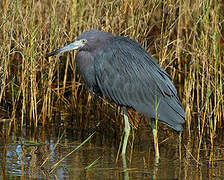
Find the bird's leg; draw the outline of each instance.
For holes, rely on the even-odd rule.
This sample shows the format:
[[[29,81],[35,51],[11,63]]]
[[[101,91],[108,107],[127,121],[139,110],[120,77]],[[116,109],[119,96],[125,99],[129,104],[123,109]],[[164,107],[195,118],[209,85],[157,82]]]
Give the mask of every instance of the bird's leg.
[[[158,143],[157,128],[157,120],[155,119],[151,119],[151,123],[153,131],[154,144],[155,152],[155,159],[156,157],[155,162],[158,163],[159,163],[159,150]]]
[[[130,132],[130,128],[128,116],[126,107],[123,107],[124,115],[124,121],[125,123],[124,134],[125,132],[124,136],[122,150],[122,155],[125,155],[126,151],[126,150],[128,139]]]
[[[182,136],[182,132],[179,132],[179,158],[181,161],[181,150]]]
[[[128,180],[129,178],[129,174],[127,168],[128,170],[126,161],[126,157],[123,153],[122,155],[122,160],[123,170],[124,176],[124,180]]]

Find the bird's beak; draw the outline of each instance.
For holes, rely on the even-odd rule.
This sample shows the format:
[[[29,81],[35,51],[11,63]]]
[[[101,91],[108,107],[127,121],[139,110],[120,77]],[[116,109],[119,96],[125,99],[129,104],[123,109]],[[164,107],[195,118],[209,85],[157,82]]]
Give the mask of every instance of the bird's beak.
[[[47,58],[51,56],[53,56],[60,53],[66,52],[72,50],[76,50],[84,46],[85,44],[82,40],[78,40],[64,47],[54,51],[45,56],[45,58]]]

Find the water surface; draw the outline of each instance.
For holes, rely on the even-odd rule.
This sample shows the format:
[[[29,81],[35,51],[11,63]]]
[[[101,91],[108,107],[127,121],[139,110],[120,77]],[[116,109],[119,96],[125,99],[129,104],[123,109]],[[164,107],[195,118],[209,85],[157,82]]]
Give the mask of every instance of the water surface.
[[[1,128],[0,154],[1,162],[0,175],[1,179],[170,179],[168,180],[177,179],[224,179],[224,145],[221,141],[215,148],[213,167],[209,165],[209,155],[210,149],[203,146],[201,152],[201,160],[199,166],[197,166],[196,159],[195,141],[191,141],[184,135],[182,147],[182,161],[179,160],[178,143],[178,135],[172,131],[159,129],[160,155],[161,156],[159,166],[155,166],[154,159],[154,155],[153,140],[150,126],[139,128],[135,133],[134,145],[132,150],[132,138],[130,138],[126,158],[126,165],[120,155],[116,161],[119,147],[120,139],[109,135],[111,130],[107,129],[101,130],[94,129],[84,130],[78,128],[63,126],[57,127],[53,124],[46,127],[38,127],[37,129],[26,127],[21,131],[12,129],[9,134],[6,132],[9,127],[4,125],[10,122],[1,122]],[[95,132],[91,139],[82,146],[76,151],[71,154],[62,161],[52,170],[56,163],[63,159],[66,155],[72,151],[94,132]]]

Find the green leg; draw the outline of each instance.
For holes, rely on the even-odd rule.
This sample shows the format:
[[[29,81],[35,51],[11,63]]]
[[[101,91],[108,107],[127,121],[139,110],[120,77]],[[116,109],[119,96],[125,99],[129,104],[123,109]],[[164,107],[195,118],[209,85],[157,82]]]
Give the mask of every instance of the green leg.
[[[130,127],[128,117],[127,110],[124,106],[123,108],[124,112],[124,121],[125,123],[124,134],[125,132],[124,136],[122,150],[122,155],[125,155],[126,151],[126,150],[128,139],[130,132]]]
[[[154,144],[155,152],[155,162],[158,163],[159,163],[159,150],[158,143],[157,128],[157,124],[155,119],[151,119],[151,123],[153,131]]]
[[[122,158],[123,170],[124,176],[124,180],[128,180],[129,178],[129,174],[127,169],[129,169],[127,167],[126,158],[125,154],[122,154]]]
[[[182,132],[179,132],[179,158],[181,161],[181,150],[182,136]]]

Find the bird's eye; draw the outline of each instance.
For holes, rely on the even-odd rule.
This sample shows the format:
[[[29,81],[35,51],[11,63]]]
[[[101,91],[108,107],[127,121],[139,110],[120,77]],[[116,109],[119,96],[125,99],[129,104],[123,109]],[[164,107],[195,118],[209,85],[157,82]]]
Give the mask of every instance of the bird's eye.
[[[88,41],[86,39],[82,39],[81,41],[82,43],[86,43]]]

